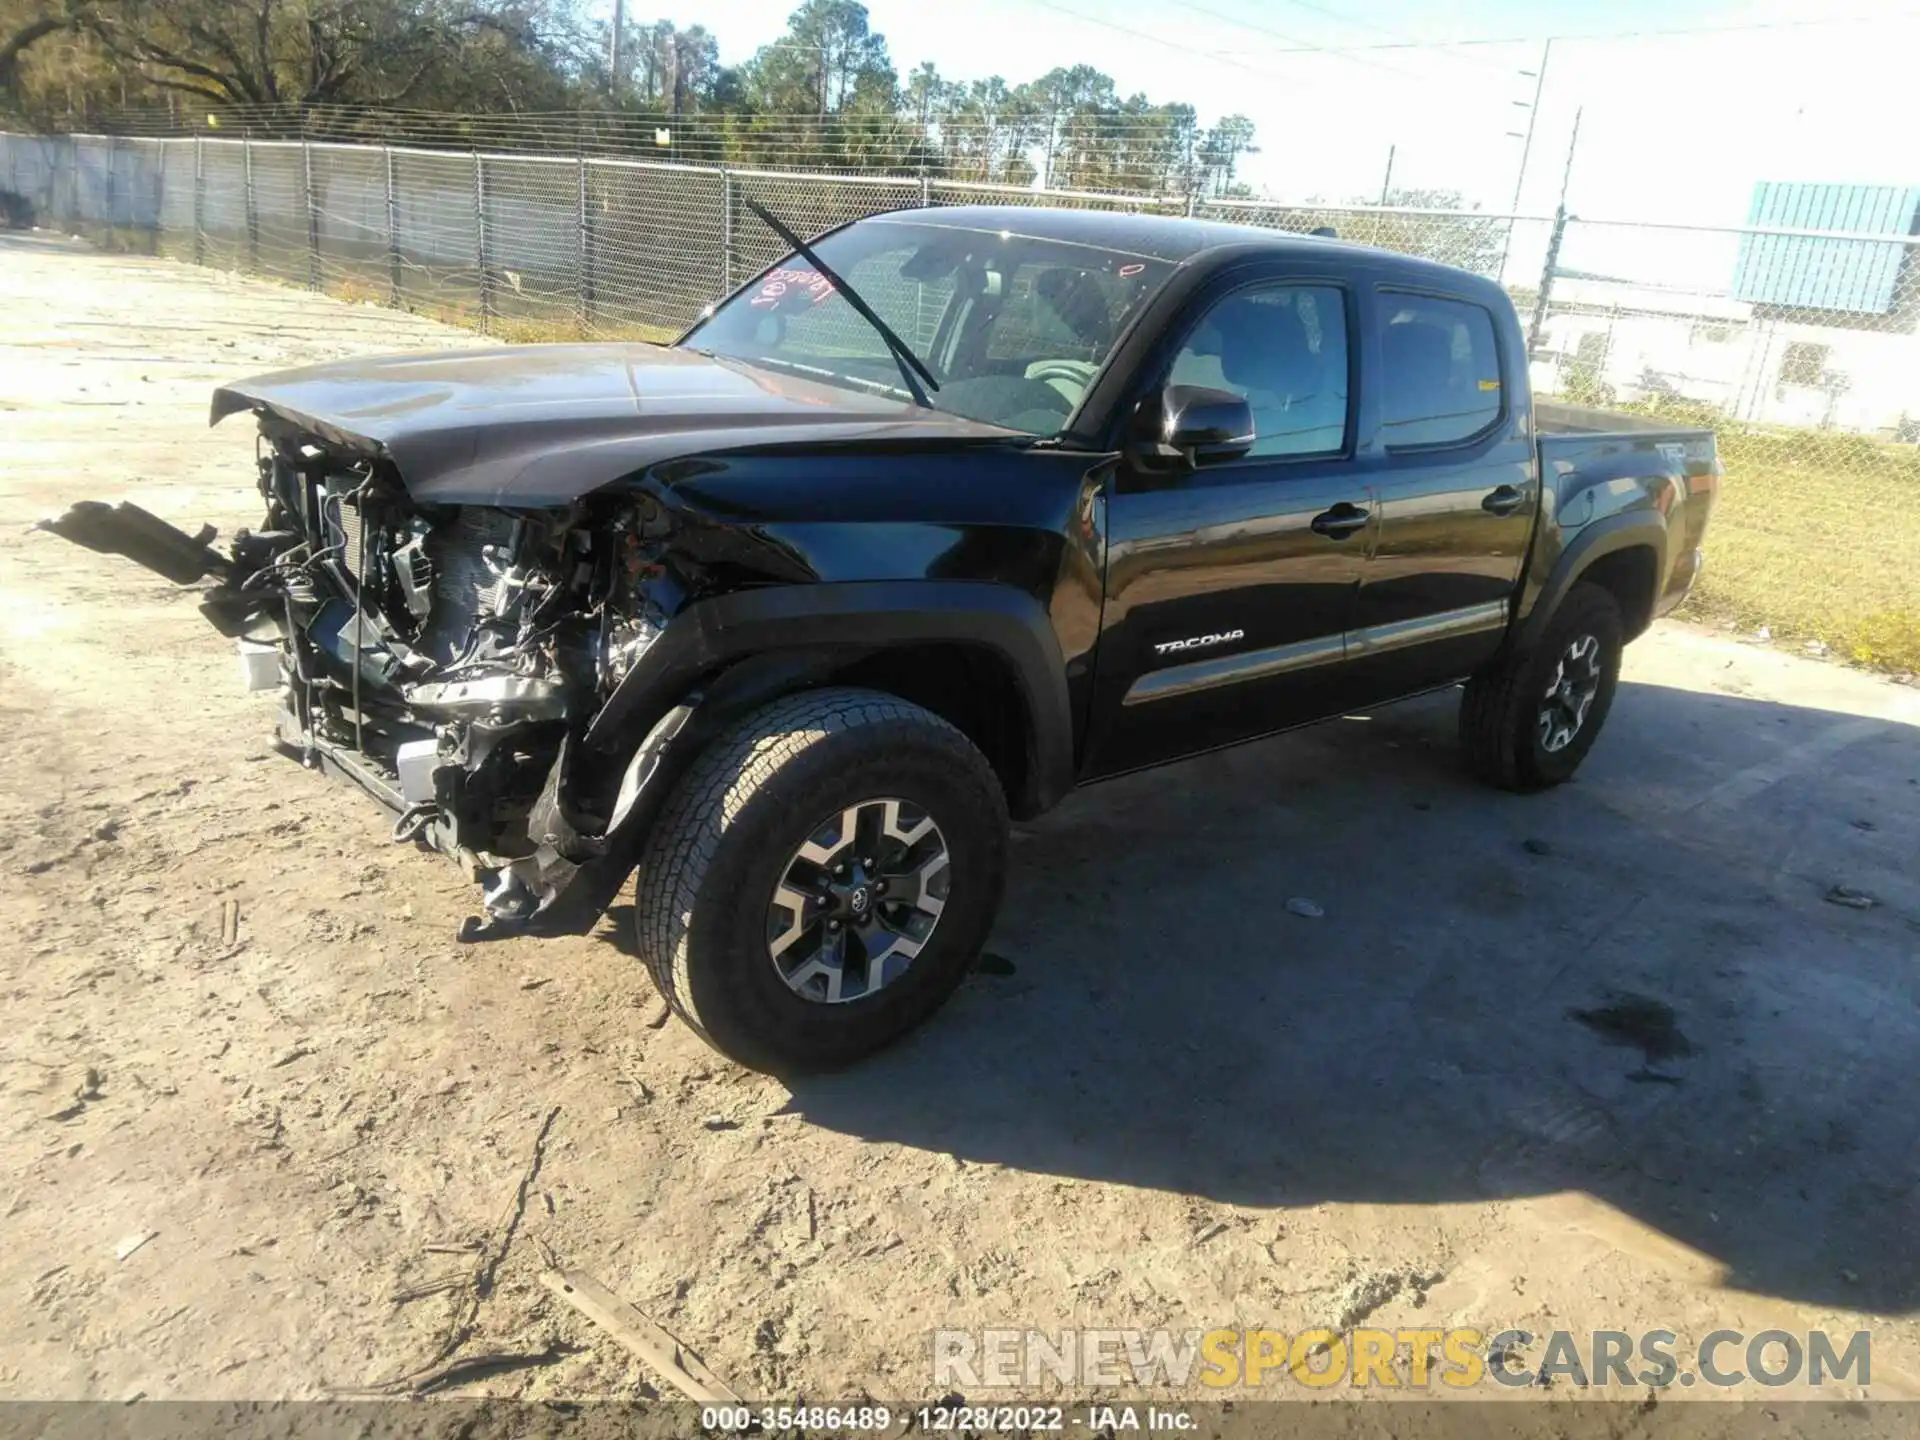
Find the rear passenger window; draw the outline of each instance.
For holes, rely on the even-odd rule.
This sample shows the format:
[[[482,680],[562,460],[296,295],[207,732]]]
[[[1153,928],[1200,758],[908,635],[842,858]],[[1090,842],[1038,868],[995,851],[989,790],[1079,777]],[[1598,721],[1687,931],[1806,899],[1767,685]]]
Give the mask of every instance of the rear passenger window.
[[[1391,448],[1464,442],[1489,428],[1499,417],[1502,407],[1500,364],[1491,313],[1470,303],[1386,292],[1380,298],[1386,319],[1382,336],[1383,394],[1383,440]]]

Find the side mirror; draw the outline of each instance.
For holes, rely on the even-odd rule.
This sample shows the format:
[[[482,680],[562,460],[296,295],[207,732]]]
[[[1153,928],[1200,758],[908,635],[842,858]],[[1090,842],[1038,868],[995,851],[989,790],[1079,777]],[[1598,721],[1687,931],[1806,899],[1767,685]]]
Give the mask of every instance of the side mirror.
[[[1244,456],[1255,441],[1255,428],[1247,400],[1230,392],[1207,387],[1174,385],[1162,392],[1157,408],[1150,402],[1142,407],[1139,448],[1142,458],[1163,463],[1174,462],[1189,468]]]

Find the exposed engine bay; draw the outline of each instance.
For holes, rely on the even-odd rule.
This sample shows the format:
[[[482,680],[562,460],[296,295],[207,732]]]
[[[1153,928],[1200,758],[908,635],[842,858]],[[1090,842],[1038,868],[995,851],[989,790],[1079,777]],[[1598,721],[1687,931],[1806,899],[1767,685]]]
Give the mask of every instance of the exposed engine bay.
[[[571,776],[576,749],[589,724],[685,598],[662,558],[667,512],[644,490],[589,496],[559,510],[420,504],[410,497],[390,462],[334,447],[279,416],[262,414],[258,480],[267,515],[262,528],[237,532],[225,553],[213,546],[211,528],[191,537],[134,506],[84,502],[43,527],[94,550],[125,554],[183,584],[211,578],[201,610],[218,630],[238,641],[247,687],[280,692],[276,741],[307,764],[345,773],[396,811],[395,840],[421,842],[462,862],[482,885],[491,920],[512,926],[549,912],[581,866],[598,858],[621,805],[620,774]]]

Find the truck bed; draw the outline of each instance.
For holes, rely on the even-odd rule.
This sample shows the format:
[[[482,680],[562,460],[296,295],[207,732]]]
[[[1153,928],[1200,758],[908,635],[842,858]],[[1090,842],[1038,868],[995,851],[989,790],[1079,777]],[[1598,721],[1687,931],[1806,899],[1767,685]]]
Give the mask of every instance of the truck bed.
[[[1701,567],[1701,543],[1722,474],[1711,429],[1667,426],[1650,417],[1551,402],[1536,402],[1534,411],[1541,476],[1551,478],[1560,502],[1559,523],[1576,530],[1607,514],[1623,495],[1637,497],[1627,506],[1651,504],[1665,514],[1672,544],[1664,558],[1653,615],[1664,614],[1684,598]]]
[[[1677,427],[1665,425],[1653,417],[1593,407],[1536,399],[1534,406],[1535,429],[1538,435],[1605,435],[1642,437],[1654,433],[1680,439],[1710,438],[1712,431],[1699,427]]]

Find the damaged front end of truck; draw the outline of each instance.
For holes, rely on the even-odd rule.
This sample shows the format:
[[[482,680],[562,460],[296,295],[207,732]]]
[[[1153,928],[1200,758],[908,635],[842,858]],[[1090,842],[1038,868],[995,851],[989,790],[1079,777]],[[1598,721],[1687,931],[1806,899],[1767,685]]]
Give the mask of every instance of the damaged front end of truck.
[[[259,467],[265,522],[218,549],[210,529],[191,537],[134,506],[84,502],[42,527],[93,550],[123,554],[182,584],[208,581],[200,610],[216,629],[237,642],[246,687],[279,692],[276,742],[303,762],[350,778],[395,812],[394,839],[417,840],[458,860],[481,884],[492,924],[577,929],[590,925],[632,862],[620,839],[649,756],[644,744],[618,767],[581,758],[585,731],[683,598],[660,555],[668,521],[660,498],[641,489],[540,509],[419,503],[408,494],[389,460],[343,452],[293,422],[265,413]]]
[[[733,448],[891,441],[999,441],[1006,431],[936,412],[659,346],[531,346],[345,361],[243,381],[215,392],[212,420],[247,412],[256,417],[262,522],[219,545],[211,526],[191,535],[134,505],[82,501],[39,527],[96,552],[123,555],[181,585],[203,585],[202,614],[238,647],[246,687],[279,694],[276,743],[306,764],[352,780],[393,812],[395,840],[422,843],[459,861],[483,888],[486,916],[468,921],[462,936],[590,929],[632,869],[647,822],[679,766],[725,709],[802,678],[807,658],[792,647],[753,666],[722,650],[747,614],[817,576],[738,515],[710,513],[675,487]],[[684,614],[671,645],[659,644],[670,619]]]

